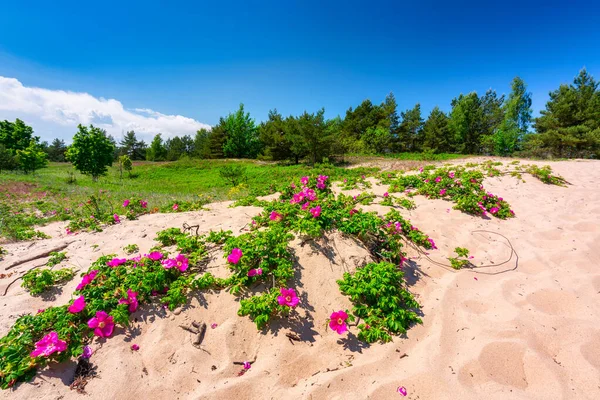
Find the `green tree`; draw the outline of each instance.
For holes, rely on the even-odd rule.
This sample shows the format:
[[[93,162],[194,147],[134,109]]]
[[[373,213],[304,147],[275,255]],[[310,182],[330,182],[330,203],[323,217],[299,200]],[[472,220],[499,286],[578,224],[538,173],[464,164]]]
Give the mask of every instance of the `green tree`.
[[[260,151],[260,143],[256,126],[255,121],[251,118],[249,113],[244,112],[244,105],[241,103],[239,109],[234,113],[230,113],[225,119],[225,126],[226,138],[223,147],[223,152],[226,157],[243,158],[255,158]]]
[[[205,159],[210,158],[210,143],[209,139],[210,135],[210,130],[204,129],[204,128],[197,131],[194,140],[193,148],[194,148],[193,152],[193,156],[198,158]]]
[[[146,151],[147,147],[145,142],[138,140],[134,131],[128,131],[120,142],[120,152],[122,155],[126,155],[132,160],[146,160]]]
[[[600,94],[599,85],[584,67],[574,81],[572,85],[563,84],[556,90],[550,93],[550,99],[546,104],[546,109],[541,111],[541,116],[535,120],[535,127],[537,134],[527,135],[525,149],[537,155],[549,155],[561,157],[600,157]]]
[[[217,125],[211,129],[208,139],[208,146],[209,150],[210,158],[215,159],[220,158],[224,158],[224,153],[223,149],[227,138],[226,131],[226,123],[225,119],[221,117]]]
[[[482,111],[478,95],[474,92],[465,95],[461,94],[459,97],[452,100],[452,109],[449,117],[448,126],[453,136],[453,138],[458,153],[476,154],[480,152],[480,143]]]
[[[97,181],[98,177],[106,174],[108,166],[112,165],[114,158],[115,145],[110,140],[105,131],[92,125],[89,128],[78,124],[78,132],[74,135],[72,144],[68,149],[66,155],[67,160],[71,162],[75,168],[83,174],[91,175],[93,180]]]
[[[35,171],[39,169],[47,166],[47,154],[42,150],[41,145],[37,143],[35,139],[31,139],[29,146],[24,149],[20,149],[16,150],[16,160],[20,168],[27,174],[31,172],[35,174]]]
[[[288,119],[291,126],[290,138],[292,142],[291,149],[298,159],[301,154],[306,154],[309,158],[311,164],[313,165],[318,162],[321,162],[323,158],[330,154],[331,144],[331,131],[328,130],[324,117],[324,108],[315,113],[310,114],[306,111],[301,115],[294,119]]]
[[[48,148],[47,153],[48,151],[48,157],[49,161],[56,162],[65,162],[65,154],[67,147],[64,141],[57,138],[52,141],[52,144]]]
[[[263,147],[264,155],[267,159],[274,160],[282,160],[291,159],[293,156],[291,149],[291,144],[289,136],[289,128],[286,122],[287,122],[277,110],[269,110],[268,120],[260,124],[258,128],[258,135]]]
[[[27,125],[21,119],[16,119],[14,123],[6,120],[4,121],[0,121],[0,144],[13,151],[22,150],[30,146],[31,140],[39,141],[39,137],[33,137],[33,128]]]
[[[131,173],[133,165],[131,160],[128,155],[123,155],[119,157],[118,162],[120,174],[120,178],[122,179],[123,175],[123,170],[127,171],[130,178],[131,178]]]
[[[182,156],[186,154],[186,150],[185,145],[181,138],[179,136],[175,136],[170,138],[165,141],[165,148],[167,153],[166,158],[167,161],[175,161],[182,157]]]
[[[526,84],[521,78],[515,77],[511,84],[511,92],[508,97],[503,106],[503,112],[504,118],[494,133],[488,137],[488,147],[494,154],[504,156],[513,154],[517,150],[527,131],[532,118],[531,103],[532,105],[531,93],[526,92]]]
[[[453,139],[448,126],[448,116],[436,106],[431,112],[423,126],[423,140],[422,151],[432,151],[438,153],[453,151]]]
[[[398,128],[398,139],[397,148],[399,151],[412,152],[419,151],[421,147],[422,139],[423,120],[421,116],[421,110],[420,105],[418,102],[414,108],[401,112],[402,121]]]
[[[146,152],[146,160],[151,161],[162,161],[166,160],[167,151],[164,145],[163,140],[159,132],[153,139],[149,147]]]
[[[12,170],[16,169],[18,165],[12,153],[4,144],[0,144],[0,173],[3,170]]]

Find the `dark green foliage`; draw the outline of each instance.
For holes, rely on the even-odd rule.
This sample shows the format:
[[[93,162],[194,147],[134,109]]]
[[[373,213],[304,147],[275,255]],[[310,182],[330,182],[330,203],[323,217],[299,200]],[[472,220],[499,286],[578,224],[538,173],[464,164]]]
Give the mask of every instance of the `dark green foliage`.
[[[223,144],[223,153],[225,157],[242,158],[254,158],[260,153],[260,142],[258,139],[258,132],[254,121],[250,116],[250,114],[244,111],[244,105],[241,103],[239,109],[234,113],[229,114],[224,120],[225,140]]]
[[[226,181],[233,186],[237,186],[241,183],[246,180],[245,167],[238,165],[229,165],[221,168],[219,172],[220,177]]]
[[[93,180],[97,180],[99,176],[105,175],[107,171],[107,167],[112,165],[115,148],[114,144],[108,138],[105,131],[92,125],[88,128],[79,124],[78,131],[74,136],[72,145],[67,149],[67,160],[73,163],[74,167],[82,173],[91,175]]]
[[[25,148],[16,150],[16,155],[15,159],[19,166],[22,171],[26,173],[34,172],[39,169],[47,166],[47,154],[43,151],[41,147],[35,140],[31,140],[30,144]]]
[[[146,160],[146,142],[138,140],[134,131],[128,131],[123,138],[120,143],[120,152],[122,155],[126,155],[132,160]]]
[[[600,94],[599,83],[583,68],[571,85],[562,85],[556,90],[550,93],[550,99],[546,104],[546,109],[541,111],[541,116],[534,121],[537,134],[528,135],[525,145],[525,149],[529,154],[537,156],[572,157],[596,158],[600,157]]]
[[[370,263],[358,269],[353,274],[345,273],[342,280],[337,281],[342,293],[349,296],[354,306],[351,312],[357,317],[364,321],[358,325],[359,331],[358,338],[370,343],[379,341],[387,342],[392,340],[392,335],[404,334],[413,324],[422,322],[416,312],[420,307],[414,297],[405,287],[402,273],[396,265],[387,262]]]
[[[67,147],[64,141],[57,138],[53,140],[51,145],[47,148],[47,152],[49,161],[56,162],[65,162],[65,154],[67,150]]]
[[[422,133],[423,138],[422,149],[424,151],[432,151],[435,153],[443,153],[450,152],[454,149],[453,142],[453,137],[449,128],[447,115],[436,106],[431,112],[428,118],[424,123]]]
[[[167,156],[167,151],[164,145],[162,137],[159,132],[153,139],[149,147],[146,151],[146,159],[149,161],[165,161]]]
[[[23,281],[21,286],[27,290],[32,295],[38,295],[46,291],[56,285],[71,280],[74,276],[73,270],[69,268],[66,268],[55,271],[44,269],[33,269],[24,274],[22,278]]]
[[[413,152],[419,151],[421,149],[423,141],[422,131],[423,125],[423,120],[421,116],[421,111],[420,104],[418,103],[413,108],[401,113],[402,122],[400,124],[398,130],[398,135],[396,151]]]

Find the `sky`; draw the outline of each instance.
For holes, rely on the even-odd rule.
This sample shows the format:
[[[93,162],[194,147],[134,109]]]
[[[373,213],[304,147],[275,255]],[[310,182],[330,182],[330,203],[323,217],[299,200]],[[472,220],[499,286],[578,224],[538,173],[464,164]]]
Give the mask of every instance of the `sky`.
[[[473,91],[483,93],[489,88],[508,94],[513,76],[523,77],[533,95],[534,116],[545,106],[549,92],[563,83],[570,83],[583,66],[600,81],[600,2],[596,1],[439,1],[274,1],[100,1],[5,1],[0,7],[0,120],[20,118],[33,127],[37,135],[50,142],[55,136],[69,142],[79,123],[101,126],[118,139],[130,128],[148,143],[158,131],[165,137],[188,134],[217,123],[220,117],[236,110],[241,102],[258,122],[265,120],[271,108],[289,116],[324,108],[327,118],[343,114],[366,98],[377,104],[393,91],[401,111],[420,103],[425,117],[436,105],[449,112],[451,98]]]

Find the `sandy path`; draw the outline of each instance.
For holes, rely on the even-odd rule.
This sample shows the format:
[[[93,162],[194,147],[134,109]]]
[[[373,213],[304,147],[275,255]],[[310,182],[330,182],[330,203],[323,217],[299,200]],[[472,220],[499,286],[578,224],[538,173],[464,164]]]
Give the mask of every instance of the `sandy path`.
[[[417,197],[418,209],[403,213],[434,239],[440,250],[430,252],[433,259],[443,261],[458,246],[470,248],[475,264],[501,263],[511,253],[501,238],[488,234],[474,234],[475,229],[499,232],[509,238],[520,257],[517,270],[494,274],[515,267],[515,262],[481,271],[450,272],[423,259],[413,260],[407,270],[407,279],[423,306],[423,325],[412,328],[406,337],[385,345],[362,345],[353,335],[339,336],[323,328],[331,310],[350,307],[347,299],[340,294],[335,281],[344,272],[368,261],[368,252],[352,240],[335,233],[326,240],[300,247],[297,240],[293,246],[299,261],[294,285],[300,290],[302,301],[297,320],[276,322],[267,332],[258,332],[250,320],[236,316],[238,300],[226,292],[199,294],[178,316],[157,306],[142,307],[134,316],[138,319],[129,330],[118,329],[116,336],[103,344],[95,343],[94,362],[101,378],[92,380],[86,387],[90,398],[114,398],[299,399],[398,399],[397,386],[405,386],[411,399],[600,399],[600,260],[592,251],[600,247],[600,162],[571,161],[550,163],[555,171],[574,184],[568,188],[549,186],[527,176],[525,184],[509,177],[487,179],[486,189],[507,199],[518,217],[507,221],[472,217],[451,209],[451,203]],[[69,262],[84,269],[102,253],[122,253],[123,245],[137,242],[142,252],[150,248],[156,231],[187,222],[201,224],[201,230],[226,228],[238,232],[260,209],[253,207],[227,208],[229,203],[210,205],[211,211],[144,216],[137,221],[128,221],[97,234],[79,234],[68,248]],[[74,362],[44,369],[32,382],[20,385],[16,391],[2,391],[0,396],[14,398],[80,398],[62,383],[72,375]],[[11,287],[0,312],[0,333],[5,333],[20,312],[46,307],[50,302],[66,304],[77,282],[71,282],[52,300],[31,297],[18,287]],[[6,246],[12,254],[0,264],[0,270],[12,260],[64,240],[62,225],[45,227],[55,239]],[[207,332],[204,352],[191,347],[189,334],[177,325],[199,319],[219,326]],[[231,362],[257,359],[248,373],[238,378],[239,367]],[[293,329],[305,341],[292,343],[284,334]],[[135,353],[129,350],[130,343],[138,343],[140,351]],[[375,186],[371,191],[381,195],[387,188]],[[0,289],[3,293],[7,280],[1,280]],[[382,206],[373,205],[366,208],[385,210]],[[223,265],[223,260],[216,259],[214,265]]]

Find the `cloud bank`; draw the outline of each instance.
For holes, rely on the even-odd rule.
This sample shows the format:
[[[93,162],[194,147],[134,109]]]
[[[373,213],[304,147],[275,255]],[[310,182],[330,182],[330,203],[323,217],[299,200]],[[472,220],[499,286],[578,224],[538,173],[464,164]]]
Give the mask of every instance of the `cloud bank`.
[[[17,79],[0,76],[0,120],[20,118],[33,127],[37,136],[41,136],[43,140],[52,140],[55,136],[69,141],[75,132],[78,124],[88,125],[93,124],[104,129],[116,138],[120,138],[125,131],[134,130],[139,138],[149,142],[155,134],[162,133],[165,138],[177,135],[194,135],[196,131],[203,128],[210,129],[209,125],[199,122],[194,119],[178,115],[168,115],[149,109],[142,108],[126,109],[119,100],[98,98],[87,93],[56,90],[25,86]]]

